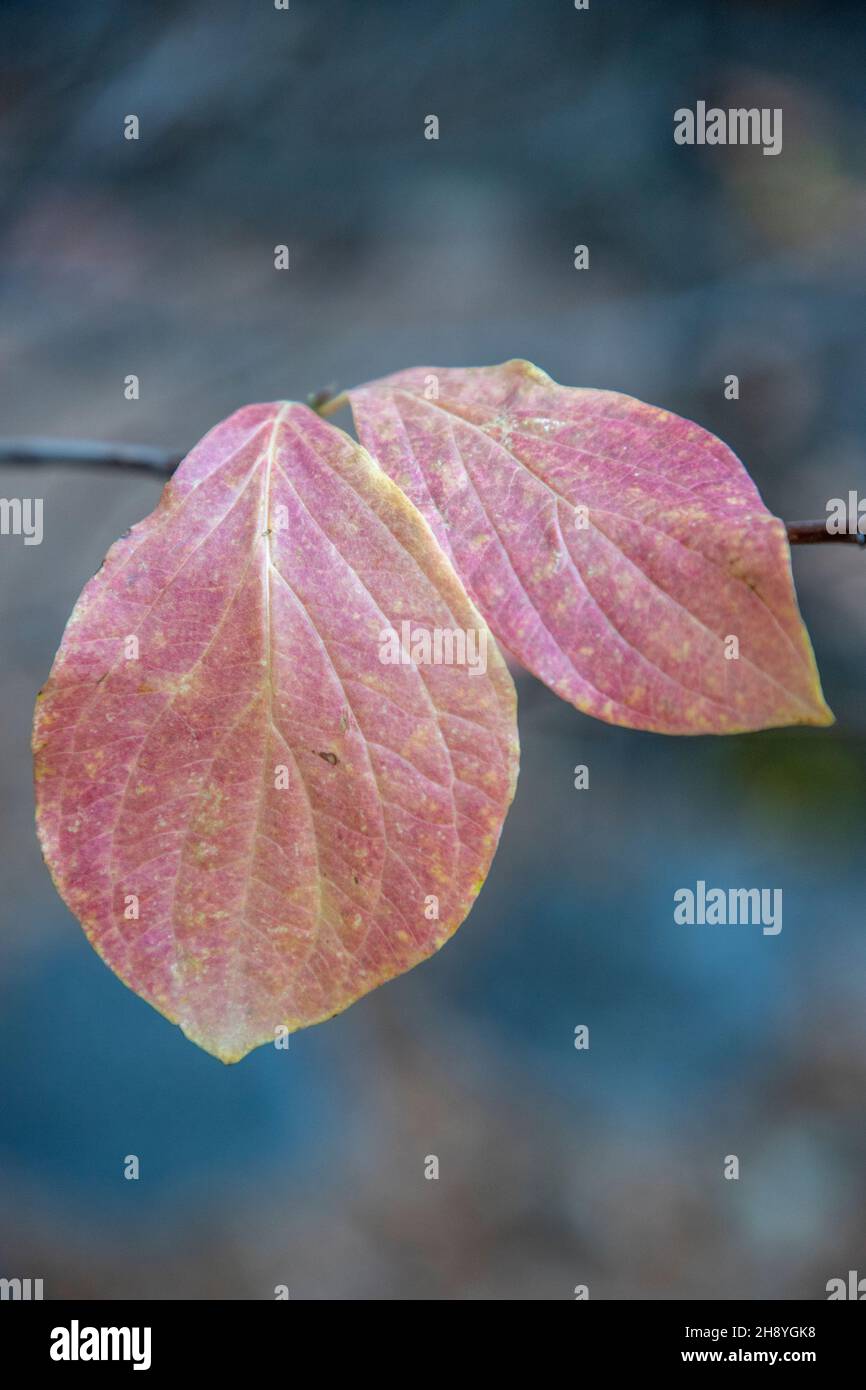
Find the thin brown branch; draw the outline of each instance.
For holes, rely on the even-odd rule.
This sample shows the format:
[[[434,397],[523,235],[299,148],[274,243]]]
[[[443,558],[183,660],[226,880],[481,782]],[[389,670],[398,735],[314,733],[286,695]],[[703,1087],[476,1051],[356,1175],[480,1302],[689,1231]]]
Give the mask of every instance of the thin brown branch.
[[[102,468],[108,466],[152,472],[164,477],[170,476],[184,456],[183,452],[167,450],[144,445],[103,443],[91,441],[38,438],[0,439],[0,464],[17,465],[68,465],[87,468]]]
[[[866,542],[866,536],[861,532],[828,532],[826,519],[786,523],[789,544],[794,545],[820,544],[825,543],[849,543],[863,546]]]
[[[108,466],[151,472],[163,477],[170,477],[184,456],[183,452],[131,444],[115,444],[90,441],[41,438],[0,439],[0,464],[15,465],[53,465],[102,468]],[[806,545],[830,543],[845,543],[866,546],[866,535],[861,532],[828,532],[826,520],[809,520],[786,523],[788,541],[792,545]],[[332,387],[309,397],[310,407],[321,413],[328,413],[342,402],[342,398],[334,395]]]

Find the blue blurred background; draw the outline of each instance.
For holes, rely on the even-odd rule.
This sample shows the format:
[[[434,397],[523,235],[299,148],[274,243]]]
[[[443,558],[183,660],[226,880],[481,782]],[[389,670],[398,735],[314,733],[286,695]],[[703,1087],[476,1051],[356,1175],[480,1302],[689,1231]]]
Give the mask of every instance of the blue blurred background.
[[[329,1022],[227,1069],[189,1043],[103,967],[53,889],[33,835],[29,735],[32,708],[76,596],[116,536],[156,505],[159,481],[123,472],[3,468],[3,495],[45,497],[45,542],[0,539],[2,922],[0,934],[0,1275],[44,1278],[46,1297],[271,1298],[280,1283],[296,1298],[560,1299],[587,1283],[592,1298],[823,1298],[827,1279],[866,1268],[866,947],[863,934],[865,557],[851,547],[797,550],[794,573],[837,727],[725,739],[666,739],[596,724],[519,675],[524,770],[492,874],[467,924],[438,957]],[[827,499],[865,486],[866,393],[864,14],[862,4],[601,2],[579,13],[568,0],[420,4],[242,0],[36,5],[5,0],[0,22],[0,434],[77,436],[185,447],[240,404],[351,384],[413,364],[469,365],[527,356],[564,382],[623,390],[701,421],[736,448],[772,509],[787,519],[824,516]],[[673,111],[697,102],[784,108],[784,153],[674,145]],[[784,889],[784,930],[675,926],[672,893],[697,881]],[[275,244],[290,245],[291,271],[273,271]],[[590,246],[590,271],[573,270],[574,244]],[[140,116],[139,142],[121,138],[127,114]],[[575,764],[590,766],[590,790],[573,789]],[[723,399],[726,374],[740,375],[740,400]],[[140,375],[140,400],[124,400],[126,374]],[[739,1155],[740,1181],[723,1180],[727,1154]],[[426,115],[439,115],[440,140],[424,140]],[[574,1049],[577,1025],[590,1026],[590,1050]],[[128,1154],[140,1157],[139,1181],[122,1176]],[[423,1178],[429,1154],[440,1160],[439,1182]]]

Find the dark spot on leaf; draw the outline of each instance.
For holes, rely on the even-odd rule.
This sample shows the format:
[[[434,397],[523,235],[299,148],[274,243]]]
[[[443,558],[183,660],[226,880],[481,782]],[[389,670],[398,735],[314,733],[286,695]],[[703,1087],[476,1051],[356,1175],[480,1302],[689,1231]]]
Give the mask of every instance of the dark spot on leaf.
[[[334,766],[338,763],[339,759],[335,753],[326,751],[319,751],[318,756],[331,765]]]

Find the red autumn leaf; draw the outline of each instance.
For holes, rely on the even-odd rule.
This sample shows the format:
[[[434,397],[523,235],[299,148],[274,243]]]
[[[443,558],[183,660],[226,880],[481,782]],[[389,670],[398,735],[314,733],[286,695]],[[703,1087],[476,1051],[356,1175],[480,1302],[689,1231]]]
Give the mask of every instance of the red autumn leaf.
[[[498,367],[458,370],[422,368],[401,372],[347,392],[361,440],[424,514],[492,630],[518,660],[576,708],[610,722],[665,733],[731,733],[793,723],[822,724],[833,722],[822,695],[812,650],[796,604],[785,527],[768,511],[737,457],[717,438],[692,422],[616,392],[560,386],[527,361],[510,361]]]
[[[498,650],[420,515],[361,448],[300,404],[248,406],[211,431],[183,462],[155,511],[115,545],[78,600],[35,714],[34,739],[39,834],[56,885],[99,953],[117,974],[207,1051],[232,1062],[277,1033],[321,1021],[436,951],[463,921],[488,871],[517,775],[514,687]],[[413,646],[387,664],[392,626]]]

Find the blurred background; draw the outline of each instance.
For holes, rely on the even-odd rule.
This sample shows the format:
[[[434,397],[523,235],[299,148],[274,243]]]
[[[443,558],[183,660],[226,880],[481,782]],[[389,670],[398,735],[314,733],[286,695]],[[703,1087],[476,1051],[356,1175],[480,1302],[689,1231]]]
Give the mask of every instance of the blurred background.
[[[570,1299],[578,1283],[604,1299],[824,1298],[827,1279],[866,1269],[866,944],[862,930],[866,817],[866,557],[850,546],[796,550],[794,574],[837,727],[728,738],[669,739],[611,728],[581,716],[527,676],[519,676],[522,780],[490,878],[468,922],[438,957],[324,1024],[227,1068],[198,1050],[103,967],[53,889],[33,834],[29,736],[32,708],[77,595],[117,536],[157,504],[159,480],[120,471],[3,467],[2,495],[45,497],[44,544],[0,538],[0,835],[0,1275],[44,1278],[46,1297],[272,1299],[276,1284],[311,1299]],[[43,5],[5,0],[0,15],[0,434],[77,436],[185,448],[241,404],[356,383],[410,365],[470,365],[526,356],[566,383],[619,389],[701,421],[738,451],[772,509],[788,520],[824,516],[828,498],[865,490],[866,19],[861,3],[687,3],[484,0],[433,4],[239,0]],[[711,885],[783,887],[784,931],[674,926],[672,892],[702,877]],[[784,152],[674,145],[673,110],[697,103],[784,108]],[[274,271],[275,244],[290,246],[291,270]],[[575,244],[590,246],[590,270],[574,271]],[[590,766],[590,790],[573,789],[575,764]],[[740,400],[723,399],[726,374],[740,376]],[[727,1154],[739,1155],[740,1181],[723,1180]],[[126,115],[139,116],[140,140],[122,138]],[[439,116],[440,140],[424,139],[426,115]],[[140,1180],[123,1179],[128,1154],[140,1158]],[[424,1180],[425,1156],[436,1154],[440,1181]],[[140,376],[140,399],[123,398],[129,373]],[[590,1027],[590,1050],[574,1049],[579,1024]]]

